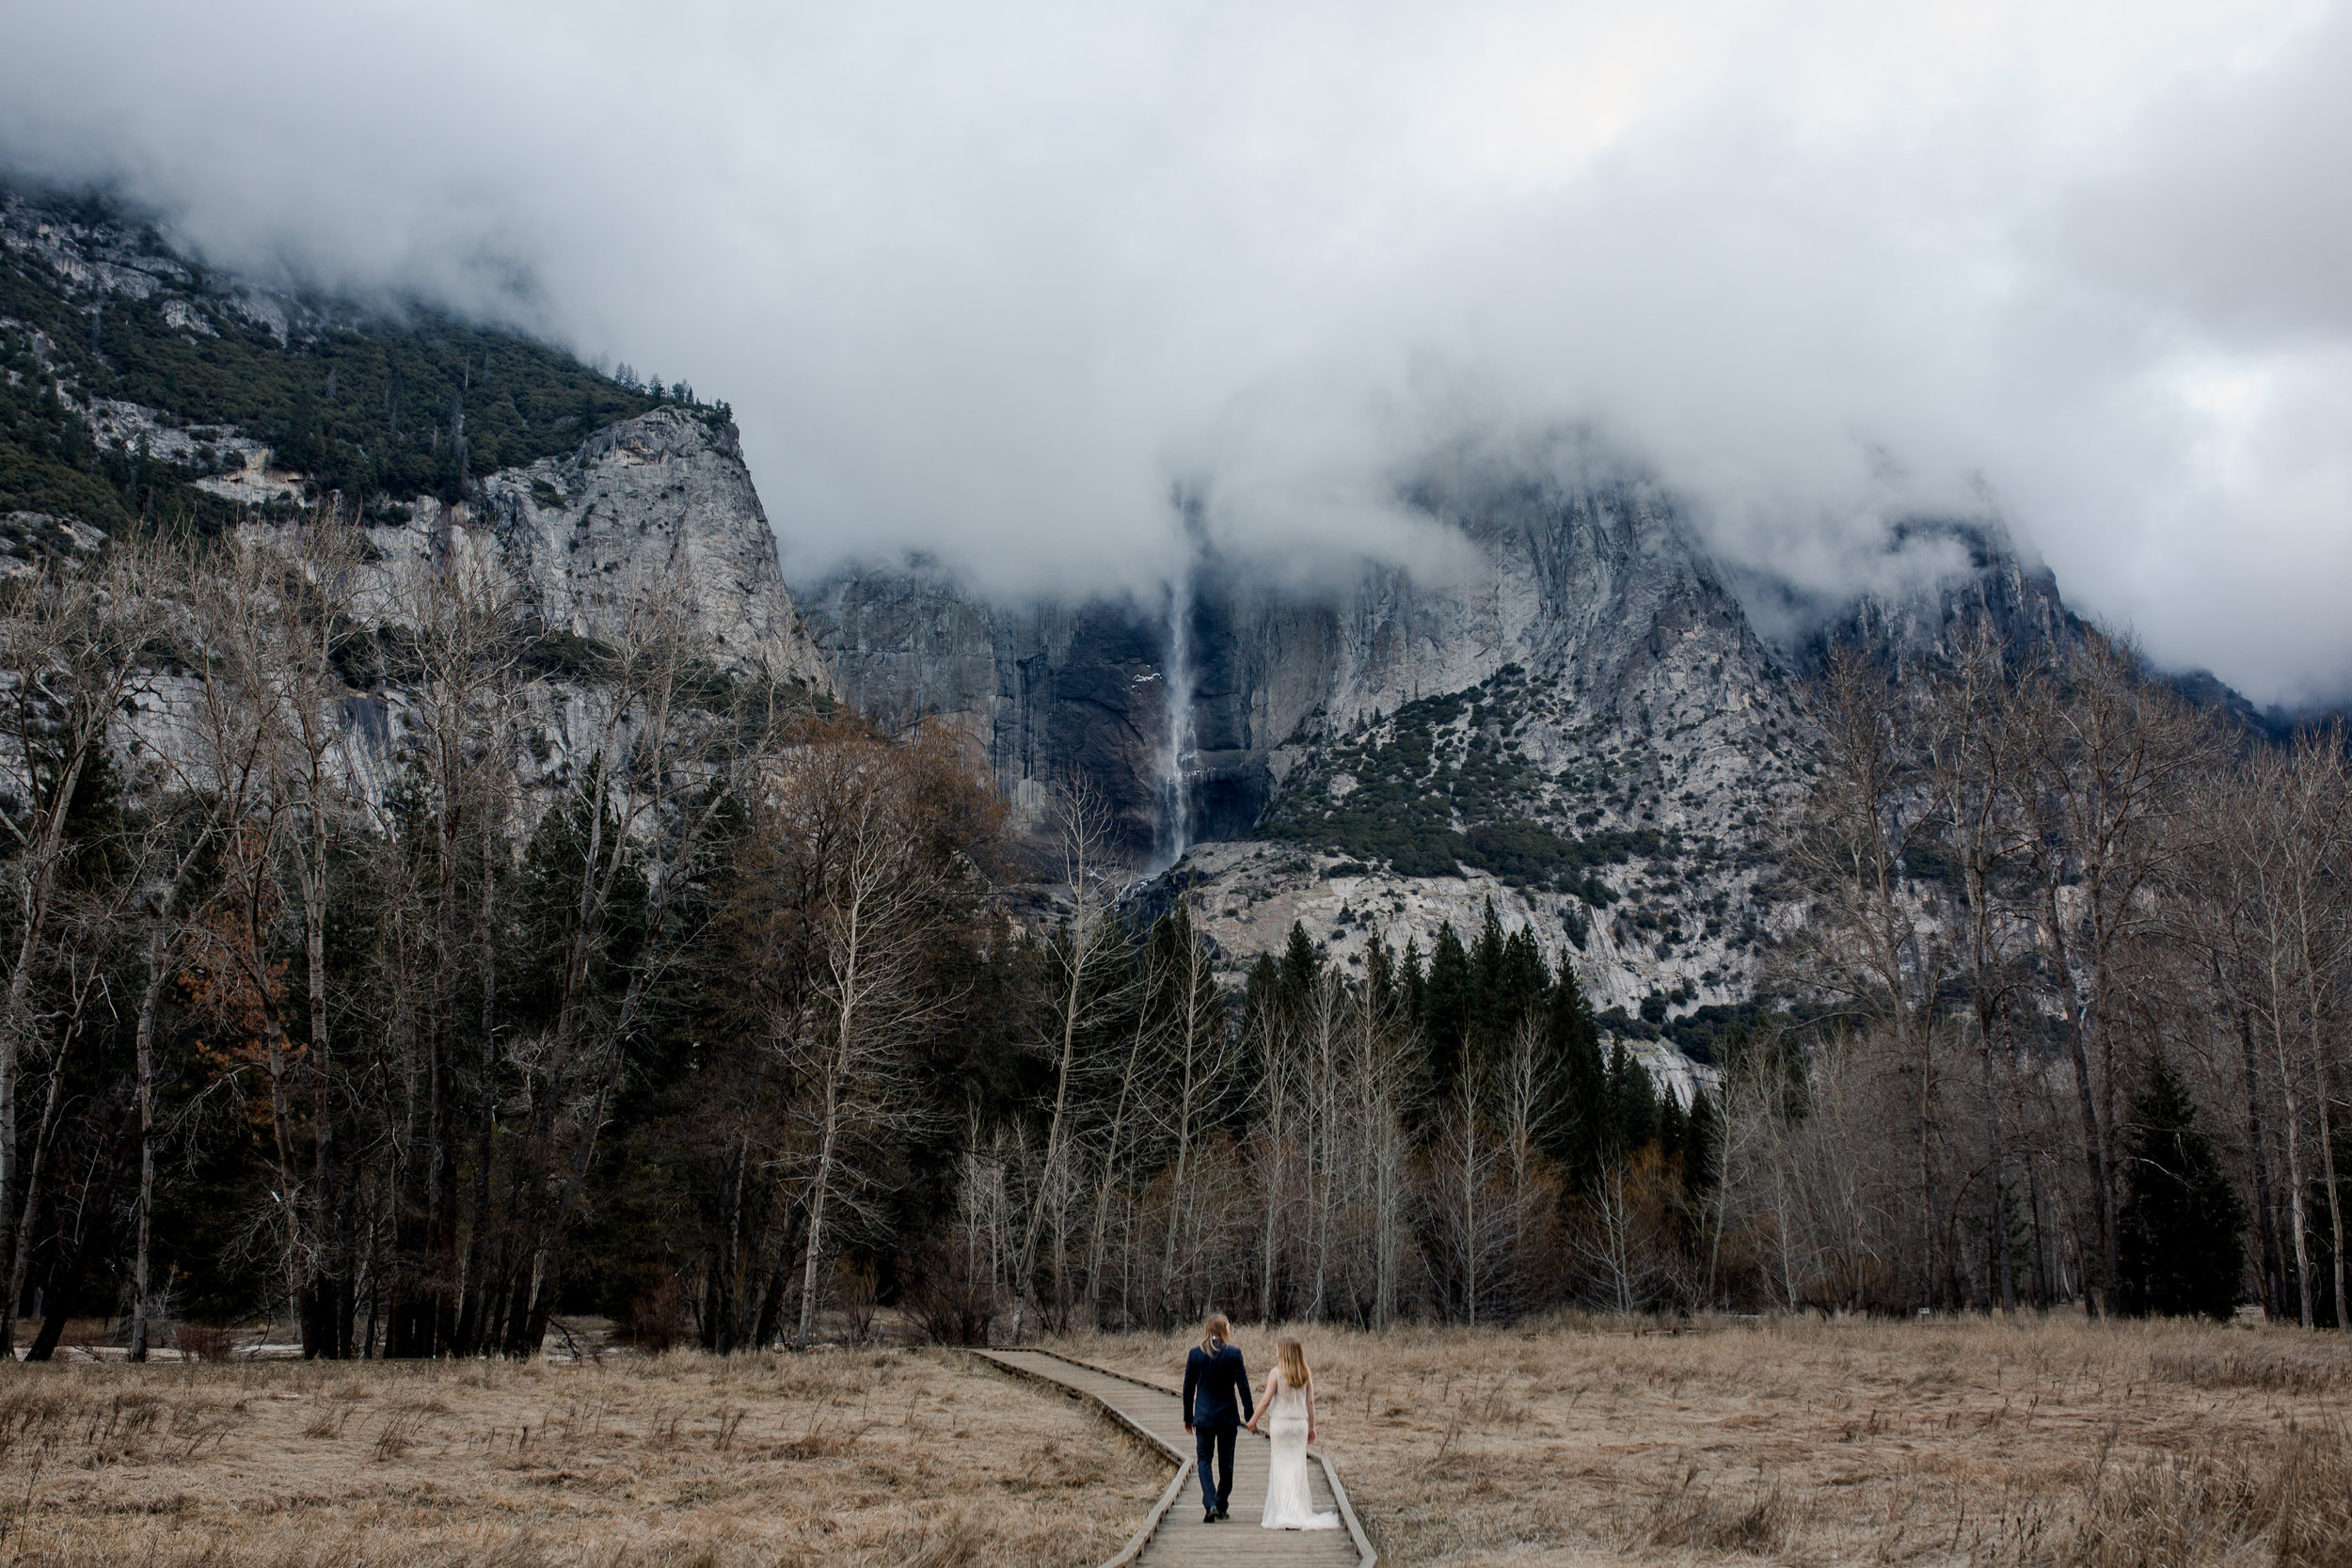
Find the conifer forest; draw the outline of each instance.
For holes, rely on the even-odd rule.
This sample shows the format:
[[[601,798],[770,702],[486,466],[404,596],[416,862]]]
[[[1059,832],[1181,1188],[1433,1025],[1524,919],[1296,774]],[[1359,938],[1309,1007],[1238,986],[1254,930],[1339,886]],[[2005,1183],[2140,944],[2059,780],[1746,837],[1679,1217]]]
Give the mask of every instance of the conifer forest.
[[[2083,1303],[2095,1314],[2233,1312],[2344,1327],[2352,811],[2341,733],[2272,740],[2192,705],[2102,635],[2038,655],[1983,641],[1925,666],[1835,651],[1804,699],[1813,759],[1803,803],[1783,825],[1764,990],[1705,1069],[1671,1075],[1594,1015],[1571,968],[1499,918],[1338,965],[1306,933],[1244,965],[1212,946],[1180,879],[1137,884],[1084,784],[1057,784],[1037,827],[1016,831],[992,780],[946,729],[885,730],[753,664],[714,664],[675,583],[640,583],[622,635],[587,641],[533,625],[496,572],[458,551],[407,568],[373,558],[361,530],[326,506],[270,525],[51,550],[0,586],[0,756],[6,756],[0,1018],[0,1342],[45,1359],[75,1314],[120,1321],[135,1360],[189,1325],[275,1319],[314,1357],[529,1356],[592,1313],[637,1343],[747,1350],[863,1332],[883,1309],[942,1342],[1178,1324],[1210,1309],[1263,1321],[1497,1323],[1557,1308],[1913,1311]]]

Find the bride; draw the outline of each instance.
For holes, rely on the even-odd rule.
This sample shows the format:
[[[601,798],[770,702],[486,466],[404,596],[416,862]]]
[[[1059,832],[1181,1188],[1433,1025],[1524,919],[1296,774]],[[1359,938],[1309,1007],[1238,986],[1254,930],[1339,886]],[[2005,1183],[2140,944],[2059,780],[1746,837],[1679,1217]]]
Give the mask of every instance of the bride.
[[[1325,1529],[1340,1528],[1337,1512],[1315,1513],[1307,1472],[1307,1446],[1316,1438],[1311,1378],[1299,1339],[1286,1336],[1278,1341],[1276,1369],[1267,1375],[1263,1396],[1248,1429],[1255,1433],[1261,1420],[1268,1424],[1273,1452],[1262,1523],[1263,1528]]]

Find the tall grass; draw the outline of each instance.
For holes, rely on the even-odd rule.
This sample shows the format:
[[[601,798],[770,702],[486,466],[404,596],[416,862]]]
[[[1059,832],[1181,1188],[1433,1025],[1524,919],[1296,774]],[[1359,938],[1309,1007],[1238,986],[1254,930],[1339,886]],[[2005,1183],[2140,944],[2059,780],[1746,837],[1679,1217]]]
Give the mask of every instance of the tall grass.
[[[2352,1386],[2352,1348],[2333,1336],[2188,1323],[2093,1324],[2075,1316],[2022,1322],[1622,1319],[1581,1314],[1491,1331],[1414,1326],[1381,1335],[1297,1326],[1315,1368],[1322,1434],[1387,1562],[1460,1567],[1595,1561],[1969,1564],[1969,1568],[2184,1568],[2352,1564],[2352,1444],[2341,1414]],[[1172,1383],[1193,1336],[1170,1334],[1073,1339],[1069,1353]],[[1260,1376],[1273,1333],[1243,1328],[1237,1339]]]
[[[674,1352],[580,1365],[200,1363],[151,1366],[0,1367],[0,1565],[59,1568],[134,1563],[167,1568],[335,1568],[355,1564],[610,1568],[701,1563],[715,1568],[894,1568],[912,1561],[961,1568],[1087,1568],[1113,1552],[1166,1481],[1165,1467],[1075,1406],[1037,1394],[959,1354],[894,1352],[721,1358]]]

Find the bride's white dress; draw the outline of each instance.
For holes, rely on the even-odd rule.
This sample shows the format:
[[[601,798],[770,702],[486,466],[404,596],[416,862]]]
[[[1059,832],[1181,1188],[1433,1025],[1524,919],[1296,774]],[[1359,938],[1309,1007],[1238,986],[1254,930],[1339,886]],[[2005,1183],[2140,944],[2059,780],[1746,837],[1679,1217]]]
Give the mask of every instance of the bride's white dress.
[[[1282,1386],[1269,1402],[1266,1424],[1271,1441],[1271,1465],[1262,1524],[1264,1528],[1327,1529],[1340,1528],[1337,1512],[1315,1513],[1307,1470],[1308,1401],[1304,1391]]]

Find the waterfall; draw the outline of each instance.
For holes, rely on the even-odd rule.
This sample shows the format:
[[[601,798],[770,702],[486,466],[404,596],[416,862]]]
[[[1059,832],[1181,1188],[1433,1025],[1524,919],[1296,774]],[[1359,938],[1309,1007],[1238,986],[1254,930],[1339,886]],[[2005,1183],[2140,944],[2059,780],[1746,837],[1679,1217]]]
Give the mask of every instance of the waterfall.
[[[1152,874],[1167,869],[1182,857],[1192,842],[1190,771],[1197,752],[1193,713],[1194,682],[1189,649],[1191,609],[1189,567],[1179,573],[1170,586],[1168,650],[1164,677],[1165,725],[1157,769],[1159,806],[1159,845]]]

